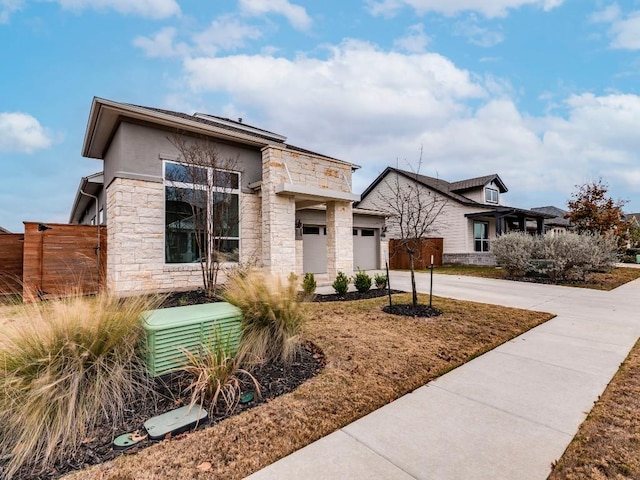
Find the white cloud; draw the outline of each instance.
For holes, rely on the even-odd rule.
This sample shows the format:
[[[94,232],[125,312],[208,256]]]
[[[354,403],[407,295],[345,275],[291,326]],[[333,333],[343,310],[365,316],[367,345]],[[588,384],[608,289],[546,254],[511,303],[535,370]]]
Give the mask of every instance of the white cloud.
[[[431,40],[429,36],[424,33],[424,28],[423,24],[417,24],[409,27],[407,34],[403,37],[394,40],[394,47],[408,52],[415,53],[423,52]]]
[[[471,11],[479,13],[489,18],[506,16],[509,10],[519,8],[528,5],[541,8],[546,12],[563,4],[565,0],[367,0],[369,11],[374,15],[394,15],[397,11],[406,6],[412,8],[420,15],[431,12],[439,13],[450,16],[458,14],[462,12]]]
[[[210,26],[205,30],[193,36],[194,43],[198,48],[198,50],[206,54],[213,55],[220,50],[233,50],[246,46],[246,40],[254,40],[259,39],[262,35],[260,29],[252,25],[247,24],[230,15],[226,15],[213,20]]]
[[[0,112],[0,152],[8,152],[10,151],[28,153],[47,148],[52,144],[52,140],[46,129],[41,126],[37,119],[30,115],[19,112]]]
[[[499,31],[480,26],[480,23],[476,15],[472,14],[465,20],[457,22],[454,27],[454,32],[456,35],[466,37],[470,43],[484,48],[492,47],[500,43],[504,40],[504,35]]]
[[[299,30],[306,30],[311,26],[312,20],[303,7],[291,3],[287,0],[239,0],[239,6],[241,11],[249,15],[258,16],[270,13],[274,13],[282,15],[290,22],[293,27]]]
[[[621,14],[620,8],[617,4],[613,4],[606,7],[602,10],[598,11],[591,15],[590,20],[595,23],[610,23],[620,18]]]
[[[91,8],[100,10],[111,9],[123,14],[137,15],[149,18],[158,19],[172,17],[181,13],[180,7],[176,0],[47,0],[54,2],[59,3],[62,8],[73,10],[81,10]]]
[[[24,0],[0,0],[0,24],[8,23],[12,14],[21,9],[24,4]]]
[[[186,45],[182,44],[174,45],[174,41],[177,31],[175,27],[165,27],[149,37],[139,36],[133,40],[133,45],[143,50],[148,57],[171,57],[182,53],[186,53]]]
[[[630,13],[626,18],[614,21],[611,27],[611,33],[613,37],[611,45],[614,48],[626,49],[631,50],[636,50],[640,49],[640,11]]]

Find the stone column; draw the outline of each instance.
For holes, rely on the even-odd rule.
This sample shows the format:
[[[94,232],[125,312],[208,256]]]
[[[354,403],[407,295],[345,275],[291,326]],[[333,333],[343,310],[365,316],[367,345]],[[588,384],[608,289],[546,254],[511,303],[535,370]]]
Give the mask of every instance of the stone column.
[[[353,223],[352,206],[351,202],[331,201],[327,203],[326,217],[327,221],[327,273],[332,280],[337,274],[339,270],[349,276],[353,274]]]
[[[276,274],[287,275],[296,270],[295,217],[295,201],[293,197],[286,195],[277,195],[275,191],[278,184],[283,182],[283,166],[280,150],[267,148],[263,152],[262,166],[263,171],[261,191],[262,195],[262,262],[266,271]]]

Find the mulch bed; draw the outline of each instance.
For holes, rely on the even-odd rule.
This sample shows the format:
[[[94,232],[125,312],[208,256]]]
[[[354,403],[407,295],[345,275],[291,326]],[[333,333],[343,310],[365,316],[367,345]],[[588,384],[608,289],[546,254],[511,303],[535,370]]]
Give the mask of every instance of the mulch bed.
[[[351,301],[376,298],[388,295],[388,289],[370,289],[368,292],[360,292],[356,291],[348,292],[344,295],[332,294],[316,294],[313,301],[317,302]],[[391,294],[404,293],[403,291],[391,289]]]
[[[143,431],[143,423],[148,419],[189,403],[190,398],[180,393],[188,381],[185,377],[175,376],[158,380],[158,390],[159,394],[157,399],[143,399],[130,406],[125,422],[114,429],[109,425],[99,425],[92,437],[85,440],[77,452],[50,468],[33,471],[25,467],[12,478],[17,480],[38,479],[54,479],[73,471],[82,469],[111,460],[120,455],[132,455],[156,442],[145,440],[127,450],[114,450],[112,446],[113,437],[138,430]],[[294,390],[307,380],[317,375],[325,367],[325,357],[322,351],[310,342],[305,342],[296,360],[289,366],[277,363],[269,363],[251,372],[261,387],[261,398],[256,397],[247,404],[240,404],[229,414],[225,414],[225,407],[220,401],[216,408],[205,404],[209,417],[208,421],[200,425],[200,429],[216,424],[228,417],[232,416]],[[245,380],[243,391],[254,390],[253,382]],[[174,438],[178,439],[187,434],[181,434]],[[2,478],[2,467],[0,463],[0,478]]]
[[[420,318],[424,318],[435,317],[441,315],[441,311],[435,308],[423,304],[419,304],[415,307],[411,304],[394,304],[390,306],[386,304],[382,309],[384,312],[396,315],[406,316]]]

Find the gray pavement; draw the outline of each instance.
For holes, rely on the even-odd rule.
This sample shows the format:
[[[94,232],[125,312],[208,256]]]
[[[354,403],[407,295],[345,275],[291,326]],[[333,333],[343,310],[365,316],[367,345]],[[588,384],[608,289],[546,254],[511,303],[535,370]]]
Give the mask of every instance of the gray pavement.
[[[428,384],[248,477],[252,480],[315,479],[546,479],[550,471],[550,464],[561,456],[582,422],[640,335],[640,279],[609,292],[460,276],[434,275],[434,295],[555,313],[555,318],[456,369]],[[407,291],[410,286],[408,272],[392,272],[391,287]],[[429,275],[420,273],[417,282],[419,292],[429,292]]]

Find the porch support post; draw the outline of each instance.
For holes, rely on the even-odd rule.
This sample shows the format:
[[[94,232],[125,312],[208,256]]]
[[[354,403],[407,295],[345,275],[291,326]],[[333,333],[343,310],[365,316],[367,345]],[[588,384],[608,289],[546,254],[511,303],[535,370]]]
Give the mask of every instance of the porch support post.
[[[353,273],[353,223],[352,206],[351,202],[335,201],[329,201],[327,204],[326,216],[327,224],[327,273],[332,280],[337,274],[340,270],[350,277]]]
[[[505,220],[503,216],[500,216],[496,215],[495,220],[495,224],[496,236],[501,236],[504,232],[504,228]]]
[[[519,229],[520,231],[525,232],[526,230],[526,219],[524,215],[520,215],[519,217],[518,215]]]
[[[538,218],[536,219],[537,225],[537,232],[539,235],[543,234],[544,228],[544,219],[540,218]]]

